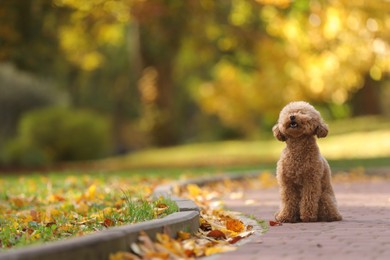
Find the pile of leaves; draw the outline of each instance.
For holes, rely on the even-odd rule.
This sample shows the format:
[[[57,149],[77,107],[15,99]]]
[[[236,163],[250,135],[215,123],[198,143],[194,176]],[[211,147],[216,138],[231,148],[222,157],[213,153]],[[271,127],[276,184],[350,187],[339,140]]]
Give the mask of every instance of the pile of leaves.
[[[250,178],[234,181],[229,179],[216,183],[211,183],[201,187],[194,184],[190,184],[184,187],[177,187],[175,190],[175,195],[189,198],[195,202],[200,208],[200,226],[199,231],[195,234],[190,234],[186,232],[179,232],[176,239],[164,234],[157,234],[155,243],[144,233],[140,233],[139,242],[131,244],[131,252],[118,252],[110,256],[110,260],[139,259],[173,259],[194,258],[213,255],[214,254],[232,251],[237,248],[236,243],[241,240],[255,233],[252,225],[246,225],[235,213],[224,210],[220,200],[223,195],[228,193],[233,194],[239,194],[248,188],[254,188],[255,186],[268,187],[276,185],[274,177],[269,173],[261,173],[258,178]],[[272,226],[276,223],[270,223]],[[255,230],[260,232],[262,230]]]
[[[7,187],[0,195],[0,249],[4,249],[23,246],[35,243],[57,240],[74,236],[78,236],[116,226],[144,221],[162,217],[178,210],[175,203],[163,198],[151,199],[152,189],[166,180],[157,177],[147,178],[136,176],[115,176],[97,175],[63,176],[24,176],[16,178],[4,178],[0,180],[0,187]]]

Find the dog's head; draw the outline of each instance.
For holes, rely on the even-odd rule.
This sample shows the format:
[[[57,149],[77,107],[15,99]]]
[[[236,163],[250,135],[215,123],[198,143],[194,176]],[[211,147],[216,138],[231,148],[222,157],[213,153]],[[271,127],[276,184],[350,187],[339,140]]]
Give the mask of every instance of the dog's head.
[[[274,135],[277,139],[281,141],[285,141],[289,138],[298,138],[304,136],[308,136],[317,135],[317,138],[326,137],[328,133],[328,128],[322,119],[320,114],[313,106],[306,102],[302,101],[292,102],[286,105],[281,111],[279,116],[278,123],[273,127],[273,131]]]

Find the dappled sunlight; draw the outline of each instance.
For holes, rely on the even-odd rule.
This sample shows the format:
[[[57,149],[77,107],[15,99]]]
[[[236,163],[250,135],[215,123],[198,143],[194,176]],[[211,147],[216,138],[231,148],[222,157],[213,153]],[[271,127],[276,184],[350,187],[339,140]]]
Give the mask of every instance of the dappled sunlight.
[[[101,161],[101,167],[105,168],[113,166],[118,168],[135,167],[184,167],[207,166],[225,166],[258,165],[271,165],[276,166],[276,162],[286,144],[270,138],[270,140],[254,141],[231,141],[191,144],[184,145],[168,148],[162,148],[150,149],[131,154],[125,157],[115,158]],[[342,127],[338,126],[338,132],[323,139],[318,139],[318,143],[322,154],[329,160],[339,160],[362,159],[390,157],[390,130],[385,129],[379,130],[349,132],[345,133]],[[359,128],[359,122],[357,122],[357,128]]]
[[[379,131],[363,132],[359,132],[348,134],[329,137],[325,140],[319,141],[320,148],[324,156],[330,159],[340,159],[363,158],[386,157],[390,157],[390,130],[381,130]]]
[[[214,143],[209,143],[185,145],[169,148],[153,149],[139,152],[128,156],[123,162],[133,166],[195,166],[240,165],[247,163],[252,164],[260,161],[267,162],[272,162],[277,157],[279,152],[282,147],[282,144],[272,140],[263,142],[253,141],[229,141]]]

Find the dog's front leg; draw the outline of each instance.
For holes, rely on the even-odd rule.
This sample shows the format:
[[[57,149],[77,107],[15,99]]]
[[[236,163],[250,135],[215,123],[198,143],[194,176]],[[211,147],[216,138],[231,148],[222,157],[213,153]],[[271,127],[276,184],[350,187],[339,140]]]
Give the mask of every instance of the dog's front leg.
[[[280,222],[294,223],[299,221],[299,195],[300,195],[297,188],[290,185],[285,184],[280,186],[281,204],[280,211],[275,214],[275,219]]]
[[[316,222],[318,219],[318,206],[321,193],[321,185],[319,180],[308,182],[307,182],[303,185],[302,190],[300,205],[300,218],[302,222]]]

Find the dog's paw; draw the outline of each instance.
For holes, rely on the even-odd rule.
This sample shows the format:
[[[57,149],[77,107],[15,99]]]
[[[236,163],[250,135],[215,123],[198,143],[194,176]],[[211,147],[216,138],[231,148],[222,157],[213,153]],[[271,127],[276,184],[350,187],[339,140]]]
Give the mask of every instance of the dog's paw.
[[[283,214],[279,212],[275,214],[275,220],[282,223],[295,223],[299,222],[299,218],[298,217],[293,215]]]
[[[318,217],[316,216],[301,216],[301,221],[304,222],[316,222],[318,221]]]
[[[340,221],[342,220],[342,216],[340,214],[336,214],[338,215],[328,216],[326,217],[325,221],[330,222],[336,221]]]

